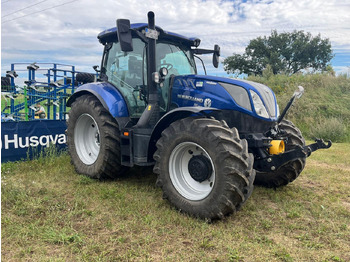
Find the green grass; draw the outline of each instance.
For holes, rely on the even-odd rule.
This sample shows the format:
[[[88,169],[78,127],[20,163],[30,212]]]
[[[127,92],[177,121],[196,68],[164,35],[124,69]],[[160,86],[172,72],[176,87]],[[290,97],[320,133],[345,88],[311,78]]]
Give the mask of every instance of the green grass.
[[[288,186],[274,190],[256,187],[251,197],[239,212],[223,220],[210,224],[183,214],[173,208],[163,199],[161,190],[155,186],[156,177],[150,168],[135,168],[129,176],[112,181],[101,182],[76,174],[66,153],[56,158],[53,153],[33,161],[6,163],[1,165],[2,209],[2,261],[350,261],[350,144],[334,144],[330,149],[317,151],[308,159],[306,167],[300,177]]]

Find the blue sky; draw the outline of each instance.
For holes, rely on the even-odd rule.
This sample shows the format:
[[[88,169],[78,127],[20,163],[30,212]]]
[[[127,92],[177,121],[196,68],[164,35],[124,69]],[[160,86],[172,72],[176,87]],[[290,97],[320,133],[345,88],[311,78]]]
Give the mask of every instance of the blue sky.
[[[105,0],[101,1],[85,0],[1,0],[1,76],[10,68],[10,63],[25,62],[56,62],[75,65],[79,71],[92,71],[92,66],[100,63],[102,48],[96,37],[101,31],[115,26],[116,18],[127,18],[134,22],[146,22],[147,12],[151,10],[156,13],[156,24],[166,30],[175,32],[188,36],[196,36],[202,40],[201,48],[212,48],[214,44],[219,44],[221,48],[221,61],[234,53],[242,53],[250,40],[259,36],[270,35],[271,31],[275,29],[279,32],[290,32],[294,30],[301,30],[330,39],[335,55],[332,64],[337,73],[348,73],[350,69],[350,0],[310,0],[306,1],[294,0],[244,0],[238,1],[208,0],[204,1],[196,0],[141,0]],[[219,75],[226,74],[221,66],[216,70],[208,65],[208,74]],[[208,57],[204,60],[209,64],[212,58]]]

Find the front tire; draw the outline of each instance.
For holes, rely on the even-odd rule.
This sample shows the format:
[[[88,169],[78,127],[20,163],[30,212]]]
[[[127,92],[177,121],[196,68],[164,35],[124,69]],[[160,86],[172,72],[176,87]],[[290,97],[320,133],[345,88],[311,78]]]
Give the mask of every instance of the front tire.
[[[156,163],[153,171],[158,174],[157,185],[162,188],[164,197],[179,210],[194,216],[209,220],[221,218],[238,210],[249,197],[252,191],[255,174],[253,167],[253,156],[248,153],[247,141],[240,139],[236,129],[230,129],[225,122],[206,118],[194,118],[190,117],[176,121],[163,131],[162,136],[157,143],[157,150],[154,156]]]
[[[120,165],[120,134],[119,127],[116,121],[102,105],[98,99],[91,95],[82,95],[74,101],[69,112],[69,117],[67,121],[67,140],[68,150],[73,164],[77,172],[88,176],[92,178],[100,179],[107,178],[114,178],[124,173],[128,169]]]
[[[291,182],[295,180],[300,174],[304,168],[306,160],[306,156],[305,158],[300,158],[294,161],[288,162],[275,171],[269,172],[256,172],[255,184],[270,188],[275,188],[286,185]],[[305,147],[305,141],[300,130],[290,121],[286,120],[282,120],[282,121],[279,125],[279,129],[284,130],[288,139],[286,146],[286,151],[290,150],[298,146]]]

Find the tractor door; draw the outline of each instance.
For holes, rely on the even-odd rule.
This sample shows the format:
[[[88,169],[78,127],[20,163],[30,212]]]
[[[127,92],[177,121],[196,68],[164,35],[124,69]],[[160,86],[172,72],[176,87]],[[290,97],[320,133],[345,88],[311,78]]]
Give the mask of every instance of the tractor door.
[[[163,87],[159,90],[160,92],[160,111],[162,112],[167,111],[168,106],[169,102],[170,88],[170,84],[171,76],[184,75],[192,74],[196,74],[196,70],[195,63],[191,54],[189,48],[184,47],[180,47],[174,44],[158,42],[156,49],[156,64],[158,72],[162,67],[166,67],[168,70],[168,74],[165,79]]]
[[[139,38],[133,38],[133,51],[129,52],[125,52],[121,51],[120,44],[117,42],[113,44],[106,57],[104,64],[108,81],[118,88],[118,89],[123,95],[128,105],[129,115],[136,118],[140,117],[145,108],[146,104],[145,100],[143,96],[146,92],[144,83],[147,83],[146,76],[146,56],[145,45]]]

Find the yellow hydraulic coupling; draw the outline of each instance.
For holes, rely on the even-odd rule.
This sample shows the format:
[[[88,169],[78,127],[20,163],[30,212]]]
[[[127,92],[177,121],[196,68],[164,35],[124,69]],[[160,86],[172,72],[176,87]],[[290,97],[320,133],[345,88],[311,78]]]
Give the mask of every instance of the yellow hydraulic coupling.
[[[283,140],[272,140],[271,143],[271,147],[269,147],[269,152],[270,154],[274,154],[275,155],[280,154],[285,152],[285,144]]]

